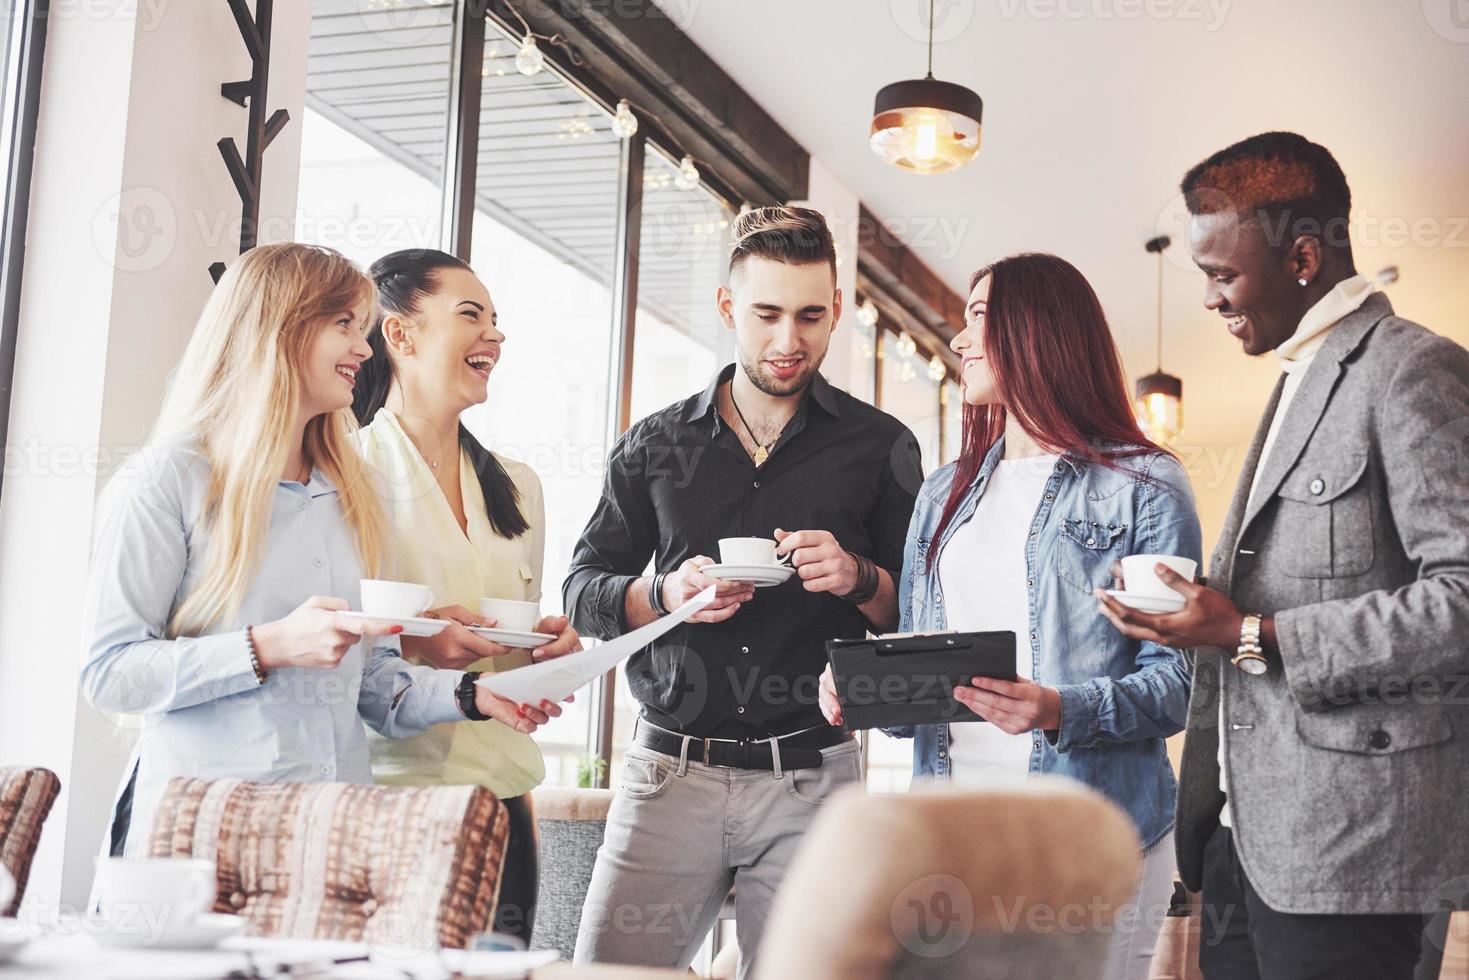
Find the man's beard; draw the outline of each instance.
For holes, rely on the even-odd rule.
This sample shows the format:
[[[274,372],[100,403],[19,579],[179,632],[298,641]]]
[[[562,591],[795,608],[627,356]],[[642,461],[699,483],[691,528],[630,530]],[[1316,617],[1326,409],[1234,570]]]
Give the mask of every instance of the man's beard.
[[[788,381],[783,381],[768,374],[760,360],[749,361],[740,353],[740,366],[752,384],[761,392],[772,397],[789,397],[803,392],[810,384],[820,367],[822,358],[815,357],[808,354],[805,358],[803,370],[794,378]]]

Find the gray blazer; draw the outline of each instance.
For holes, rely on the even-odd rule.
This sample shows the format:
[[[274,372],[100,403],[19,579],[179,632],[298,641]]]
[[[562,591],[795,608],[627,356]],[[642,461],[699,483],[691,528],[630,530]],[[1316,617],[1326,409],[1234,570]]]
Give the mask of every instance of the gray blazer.
[[[1210,584],[1230,595],[1243,610],[1276,617],[1281,652],[1264,675],[1251,677],[1230,665],[1233,651],[1199,648],[1182,766],[1176,839],[1180,874],[1190,889],[1200,889],[1203,848],[1219,822],[1218,697],[1223,699],[1228,787],[1236,849],[1251,884],[1271,909],[1294,913],[1407,913],[1433,910],[1436,894],[1469,872],[1469,520],[1469,351],[1395,315],[1387,298],[1377,293],[1332,331],[1296,392],[1265,468],[1253,507],[1245,508],[1266,432],[1282,391],[1278,384],[1251,448],[1212,563]]]

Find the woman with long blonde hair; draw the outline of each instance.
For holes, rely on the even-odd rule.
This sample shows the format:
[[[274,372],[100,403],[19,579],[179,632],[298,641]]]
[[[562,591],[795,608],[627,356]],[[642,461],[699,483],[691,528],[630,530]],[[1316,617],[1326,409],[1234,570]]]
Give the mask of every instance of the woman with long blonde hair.
[[[358,368],[371,353],[363,333],[374,317],[375,286],[348,259],[329,249],[284,243],[256,248],[240,257],[216,286],[176,370],[150,443],[110,483],[101,508],[85,610],[89,645],[81,685],[90,703],[103,712],[145,716],[113,813],[110,849],[113,854],[146,854],[152,813],[168,779],[178,776],[235,777],[259,781],[372,781],[364,722],[388,737],[415,734],[434,724],[487,716],[528,733],[560,711],[554,704],[522,708],[462,682],[463,672],[410,665],[401,658],[395,626],[367,623],[338,614],[360,604],[360,579],[380,574],[387,563],[384,518],[353,441],[352,397]]]

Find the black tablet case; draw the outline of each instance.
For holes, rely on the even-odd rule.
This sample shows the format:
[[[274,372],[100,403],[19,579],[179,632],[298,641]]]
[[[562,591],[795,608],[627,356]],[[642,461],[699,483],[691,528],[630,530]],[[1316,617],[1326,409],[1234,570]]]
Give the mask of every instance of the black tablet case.
[[[1016,633],[1009,631],[950,633],[896,638],[877,637],[859,640],[829,640],[826,645],[846,728],[853,730],[911,725],[984,720],[951,696],[955,686],[969,684],[975,675],[1015,681]]]

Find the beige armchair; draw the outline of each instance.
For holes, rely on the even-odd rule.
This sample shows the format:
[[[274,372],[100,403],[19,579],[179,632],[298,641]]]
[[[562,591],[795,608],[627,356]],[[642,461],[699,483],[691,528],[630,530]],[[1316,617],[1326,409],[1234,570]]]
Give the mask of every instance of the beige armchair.
[[[1100,975],[1116,909],[1131,898],[1140,876],[1140,843],[1127,815],[1105,798],[1067,779],[1035,778],[1002,790],[921,789],[906,795],[863,795],[853,789],[833,799],[816,820],[780,892],[755,966],[760,980],[874,980],[893,977],[960,978],[967,980],[1073,980]]]

